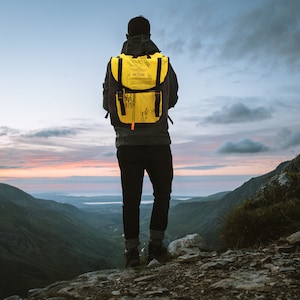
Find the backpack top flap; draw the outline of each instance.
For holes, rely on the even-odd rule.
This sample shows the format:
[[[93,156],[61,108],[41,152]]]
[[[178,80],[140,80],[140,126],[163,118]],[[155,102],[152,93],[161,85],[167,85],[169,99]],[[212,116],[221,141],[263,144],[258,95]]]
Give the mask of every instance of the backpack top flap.
[[[168,71],[169,62],[169,58],[158,52],[151,55],[146,55],[142,56],[134,57],[130,55],[120,54],[120,56],[111,58],[111,68],[112,74],[115,80],[124,87],[133,90],[145,90],[154,88],[157,84],[157,69],[159,64],[157,60],[161,59],[159,84],[163,83],[167,75]],[[122,74],[119,74],[119,65],[121,59],[122,61]],[[118,81],[121,76],[121,82]]]

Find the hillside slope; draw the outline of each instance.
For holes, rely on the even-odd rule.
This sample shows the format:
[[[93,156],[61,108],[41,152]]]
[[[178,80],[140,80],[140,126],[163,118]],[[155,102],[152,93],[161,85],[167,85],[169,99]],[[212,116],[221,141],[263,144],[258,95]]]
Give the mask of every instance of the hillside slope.
[[[1,267],[0,278],[0,298],[12,292],[22,294],[31,287],[44,285],[57,280],[70,278],[83,272],[99,269],[103,269],[117,266],[119,262],[114,262],[112,254],[116,252],[113,241],[106,238],[97,224],[97,215],[86,213],[70,205],[57,203],[53,201],[36,199],[17,188],[4,184],[0,184],[0,263]],[[115,257],[120,257],[120,253],[116,253]]]
[[[179,204],[170,209],[168,230],[167,231],[167,235],[171,240],[175,237],[180,237],[190,233],[197,232],[204,238],[209,248],[216,249],[222,248],[222,244],[220,238],[220,233],[223,225],[226,218],[233,209],[246,200],[253,197],[259,188],[261,186],[265,184],[274,176],[278,175],[288,167],[292,162],[283,162],[274,170],[264,175],[251,179],[238,188],[222,197],[221,199],[213,201],[186,203]]]

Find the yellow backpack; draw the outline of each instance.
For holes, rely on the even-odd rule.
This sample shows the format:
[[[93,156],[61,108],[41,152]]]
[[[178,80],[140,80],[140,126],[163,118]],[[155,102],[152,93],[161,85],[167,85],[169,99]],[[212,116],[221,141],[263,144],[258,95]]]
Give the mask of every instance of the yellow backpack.
[[[114,126],[122,126],[129,127],[134,130],[136,126],[144,127],[159,123],[167,119],[168,115],[169,83],[168,77],[169,63],[169,58],[160,53],[134,57],[130,55],[121,54],[117,57],[112,57],[110,62],[111,72],[109,91],[110,91],[109,100],[109,112],[111,117],[111,121]]]

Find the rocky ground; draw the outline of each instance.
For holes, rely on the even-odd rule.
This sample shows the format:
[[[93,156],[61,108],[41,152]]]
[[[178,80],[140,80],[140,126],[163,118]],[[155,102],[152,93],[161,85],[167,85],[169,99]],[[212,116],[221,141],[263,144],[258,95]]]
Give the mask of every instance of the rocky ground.
[[[222,253],[202,251],[183,255],[161,266],[158,262],[153,261],[151,266],[146,266],[133,269],[124,269],[104,270],[83,274],[70,281],[58,282],[42,289],[34,289],[29,291],[27,300],[56,300],[79,299],[89,300],[100,299],[118,299],[122,300],[137,299],[183,299],[220,299],[224,300],[235,299],[274,299],[278,300],[289,299],[300,299],[300,251],[298,242],[289,242],[285,241],[280,241],[265,248],[236,250],[228,250]],[[17,295],[6,299],[14,300],[21,299]]]

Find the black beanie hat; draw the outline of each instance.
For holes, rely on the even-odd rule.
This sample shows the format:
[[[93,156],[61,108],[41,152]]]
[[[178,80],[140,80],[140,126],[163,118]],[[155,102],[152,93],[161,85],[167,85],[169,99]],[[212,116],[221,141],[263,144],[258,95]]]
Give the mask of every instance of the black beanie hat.
[[[138,35],[150,35],[150,24],[148,20],[142,16],[138,16],[138,17],[133,18],[129,21],[128,26],[128,35],[131,37]]]

